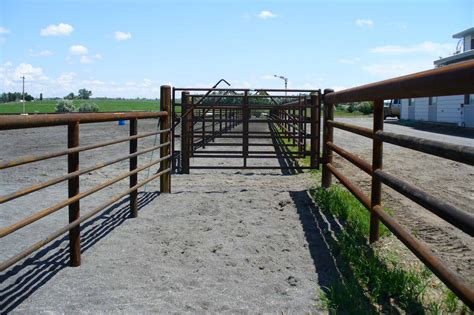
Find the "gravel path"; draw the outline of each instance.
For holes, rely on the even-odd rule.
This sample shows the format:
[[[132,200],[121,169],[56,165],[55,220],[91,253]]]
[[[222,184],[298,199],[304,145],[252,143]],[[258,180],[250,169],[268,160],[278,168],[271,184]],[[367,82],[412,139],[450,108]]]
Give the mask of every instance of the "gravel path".
[[[313,206],[305,191],[314,183],[308,173],[286,176],[279,171],[216,171],[192,170],[190,175],[172,175],[172,194],[157,195],[159,181],[147,187],[149,192],[140,194],[141,206],[138,219],[128,219],[127,202],[120,203],[82,228],[82,266],[78,268],[67,268],[67,240],[59,240],[8,272],[1,275],[1,310],[16,313],[94,313],[98,312],[141,313],[225,312],[236,313],[292,313],[317,312],[321,306],[319,299],[320,284],[327,276],[329,267],[323,259],[315,261],[315,256],[324,252],[315,244],[316,232],[308,239],[309,210]],[[3,240],[0,256],[3,260],[67,221],[67,210],[63,210],[33,226],[19,231]],[[15,204],[2,205],[1,227],[24,216],[26,213],[51,204],[55,198],[63,199],[66,193],[64,186],[17,200]],[[32,182],[33,174],[42,173],[48,176],[58,175],[64,171],[65,159],[58,159],[58,164],[39,163],[24,167],[24,173],[10,169],[2,174],[2,192],[12,191]],[[40,136],[31,132],[19,135],[4,134],[2,141],[19,142],[17,147],[10,146],[3,156],[12,155],[19,156],[46,144],[50,152],[65,145],[54,136],[54,128],[49,128]],[[128,128],[107,124],[96,124],[93,129],[88,126],[81,128],[84,138],[83,143],[103,137],[115,137],[126,134]],[[87,176],[81,181],[82,190],[119,173],[118,167]],[[126,187],[126,181],[123,186],[101,192],[96,199],[82,202],[84,212],[100,200]],[[114,146],[107,154],[95,152],[93,162],[109,159],[126,150],[126,146]],[[153,128],[153,121],[138,124],[143,128]],[[253,162],[279,164],[275,161],[265,162],[261,159]],[[205,161],[199,163],[222,163],[218,160]],[[91,162],[83,155],[84,166]],[[145,163],[149,159],[143,158],[139,163]]]

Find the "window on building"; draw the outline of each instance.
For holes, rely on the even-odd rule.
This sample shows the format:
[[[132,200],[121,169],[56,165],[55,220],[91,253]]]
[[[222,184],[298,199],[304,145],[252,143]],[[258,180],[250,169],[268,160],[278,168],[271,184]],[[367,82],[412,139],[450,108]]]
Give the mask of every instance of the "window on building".
[[[408,101],[408,106],[414,106],[415,104],[415,99],[413,98],[409,98]]]
[[[429,101],[428,104],[431,105],[437,105],[438,100],[437,97],[429,97]]]
[[[466,94],[464,97],[464,104],[467,105],[474,105],[474,94]]]

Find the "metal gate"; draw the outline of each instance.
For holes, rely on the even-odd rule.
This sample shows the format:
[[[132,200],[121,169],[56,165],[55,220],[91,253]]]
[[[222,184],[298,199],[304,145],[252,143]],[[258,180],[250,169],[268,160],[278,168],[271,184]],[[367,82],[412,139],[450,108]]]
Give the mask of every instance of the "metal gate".
[[[173,116],[173,153],[175,170],[180,173],[188,174],[190,169],[269,169],[298,170],[319,168],[320,146],[320,90],[243,89],[227,88],[173,88],[172,102]],[[304,158],[306,162],[303,166],[296,161]]]

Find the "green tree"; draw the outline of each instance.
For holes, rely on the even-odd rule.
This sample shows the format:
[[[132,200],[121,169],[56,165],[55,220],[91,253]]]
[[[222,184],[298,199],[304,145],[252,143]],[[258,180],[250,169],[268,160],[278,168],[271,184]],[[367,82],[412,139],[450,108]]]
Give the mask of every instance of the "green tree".
[[[84,88],[78,91],[78,98],[81,99],[89,99],[92,94],[92,92]]]
[[[71,100],[73,100],[75,97],[74,93],[72,92],[70,93],[64,97],[64,99]]]

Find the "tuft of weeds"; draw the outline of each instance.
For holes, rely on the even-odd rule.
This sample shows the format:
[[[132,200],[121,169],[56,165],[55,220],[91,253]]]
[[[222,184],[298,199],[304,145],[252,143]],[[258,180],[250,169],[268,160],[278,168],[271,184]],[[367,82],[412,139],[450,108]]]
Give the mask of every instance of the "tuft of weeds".
[[[432,301],[426,292],[433,275],[427,267],[421,270],[404,270],[395,255],[382,255],[368,243],[370,214],[365,208],[350,192],[338,185],[334,185],[329,189],[317,188],[311,191],[312,197],[325,214],[335,218],[345,227],[335,234],[331,247],[344,263],[341,267],[342,277],[329,287],[324,289],[321,295],[323,303],[331,313],[365,314],[382,313],[430,313],[434,314],[462,312],[463,309],[459,300],[451,291],[447,290],[443,294],[444,298]],[[393,237],[388,229],[381,224],[380,237]]]

